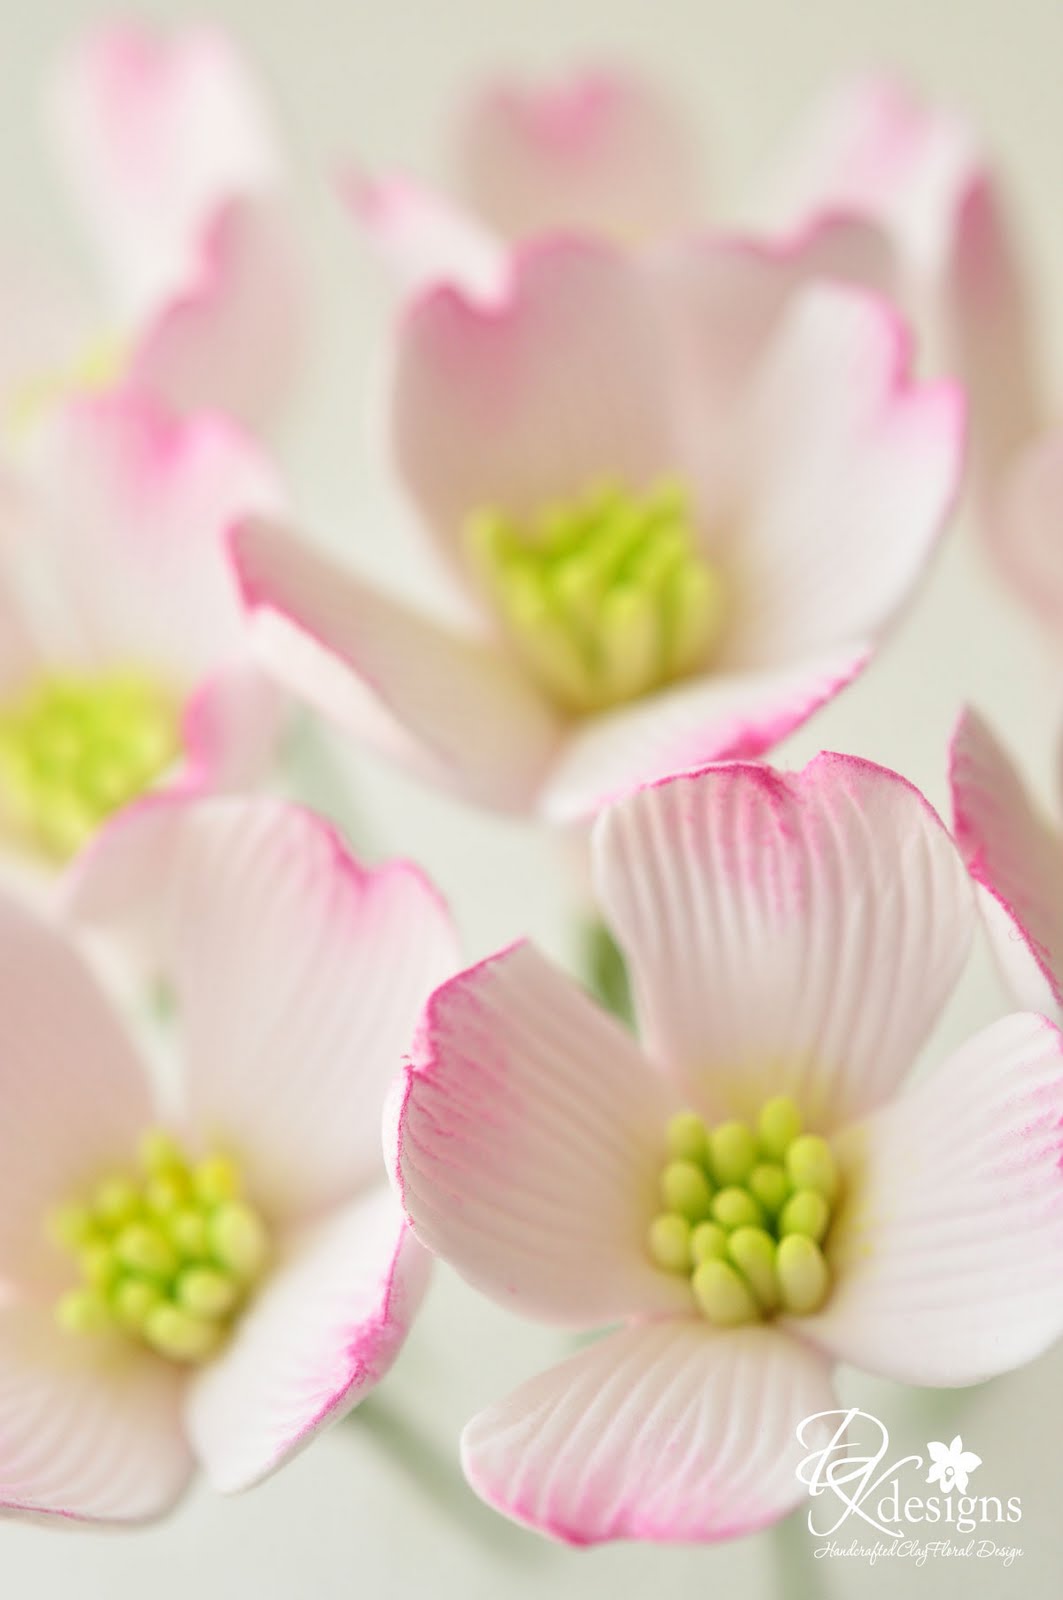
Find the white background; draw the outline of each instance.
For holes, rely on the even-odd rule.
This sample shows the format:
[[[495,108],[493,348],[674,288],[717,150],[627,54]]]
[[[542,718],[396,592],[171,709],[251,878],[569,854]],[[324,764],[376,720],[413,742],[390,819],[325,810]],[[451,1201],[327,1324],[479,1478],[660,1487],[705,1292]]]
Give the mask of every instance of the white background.
[[[331,178],[344,155],[444,177],[448,122],[464,88],[502,64],[532,74],[611,60],[635,62],[673,87],[703,131],[708,172],[706,217],[734,215],[744,189],[809,99],[847,71],[881,62],[909,72],[926,91],[950,99],[978,120],[1011,185],[1045,309],[1045,338],[1060,353],[1061,321],[1051,292],[1063,283],[1063,7],[1055,0],[443,0],[231,0],[196,12],[229,23],[267,75],[286,127],[319,302],[319,346],[284,453],[293,500],[307,525],[393,584],[420,582],[415,539],[368,443],[369,399],[390,301],[381,272],[367,259],[334,198]],[[1063,1353],[981,1392],[928,1401],[847,1373],[846,1394],[888,1420],[901,1454],[962,1429],[965,1445],[983,1456],[980,1492],[1023,1496],[1022,1560],[1004,1572],[991,1563],[810,1567],[804,1588],[793,1565],[810,1543],[802,1527],[710,1551],[624,1547],[584,1554],[551,1547],[483,1512],[455,1477],[459,1426],[479,1406],[554,1357],[558,1336],[514,1322],[440,1271],[431,1300],[370,1421],[345,1423],[263,1488],[230,1502],[197,1491],[166,1525],[131,1535],[0,1524],[1,1600],[187,1600],[329,1600],[342,1596],[521,1596],[820,1595],[1044,1596],[1059,1592],[1063,1539],[1058,1493],[1063,1415]],[[1049,797],[1060,714],[1058,659],[991,579],[972,530],[958,523],[925,591],[868,675],[781,752],[794,765],[822,746],[864,753],[902,770],[943,806],[946,736],[965,696],[988,713]],[[472,957],[526,931],[563,956],[569,951],[564,880],[550,841],[428,794],[362,756],[332,749],[314,759],[361,850],[419,857],[449,895]],[[0,52],[0,245],[22,239],[72,253],[79,243],[40,137],[38,101],[43,72],[68,33],[105,13],[78,0],[7,1]],[[978,957],[930,1055],[1001,1009],[1001,992]],[[424,1431],[420,1480],[411,1482],[382,1439],[390,1428]],[[137,15],[187,20],[191,10],[179,1],[125,8]]]

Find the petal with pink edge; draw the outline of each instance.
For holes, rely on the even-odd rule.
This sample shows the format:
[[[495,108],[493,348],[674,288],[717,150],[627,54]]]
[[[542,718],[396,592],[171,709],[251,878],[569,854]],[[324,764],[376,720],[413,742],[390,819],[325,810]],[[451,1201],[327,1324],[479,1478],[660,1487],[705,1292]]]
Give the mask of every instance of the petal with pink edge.
[[[587,818],[635,788],[719,761],[755,757],[769,750],[847,686],[863,668],[870,654],[866,647],[855,645],[850,649],[773,670],[712,674],[587,720],[569,735],[543,786],[539,804],[549,819],[558,823]]]
[[[651,85],[632,77],[597,71],[554,86],[529,88],[516,83],[500,83],[487,89],[467,108],[457,147],[460,191],[477,215],[499,234],[512,238],[569,229],[612,236],[626,242],[655,238],[692,227],[704,211],[697,142],[678,109]]]
[[[507,256],[500,242],[471,215],[467,215],[448,200],[406,177],[370,178],[357,171],[345,175],[341,188],[351,215],[376,251],[397,276],[400,285],[407,293],[424,290],[434,284],[449,283],[473,298],[498,299],[506,280]]]
[[[105,1522],[139,1522],[159,1517],[171,1509],[186,1487],[194,1464],[182,1430],[181,1407],[184,1373],[123,1341],[119,1345],[90,1336],[66,1334],[56,1326],[50,1308],[26,1303],[0,1304],[0,1506],[9,1511],[45,1513],[60,1517]]]
[[[657,1208],[658,1171],[667,1156],[665,1131],[672,1100],[642,1059],[634,1040],[575,984],[527,945],[517,945],[453,979],[436,991],[427,1008],[401,1100],[396,1093],[396,1173],[404,1204],[419,1238],[478,1287],[520,1312],[574,1326],[590,1326],[635,1312],[689,1308],[689,1285],[651,1266],[644,1237]]]
[[[510,1517],[571,1544],[587,1545],[615,1539],[710,1542],[749,1533],[772,1523],[796,1506],[806,1493],[795,1472],[803,1451],[795,1435],[800,1422],[834,1406],[829,1364],[810,1347],[766,1326],[719,1333],[693,1319],[666,1319],[612,1333],[529,1382],[470,1422],[462,1437],[465,1474],[482,1498]]]
[[[304,1227],[284,1241],[282,1257],[240,1323],[230,1346],[195,1377],[188,1392],[186,1419],[191,1444],[212,1485],[225,1493],[254,1485],[308,1443],[322,1427],[346,1414],[383,1378],[398,1353],[427,1286],[431,1259],[413,1239],[395,1196],[385,1186]]]
[[[814,1130],[836,1128],[890,1098],[911,1066],[964,965],[973,923],[972,891],[958,853],[939,819],[919,793],[896,774],[854,758],[823,753],[797,775],[757,766],[722,767],[645,789],[609,811],[598,824],[593,843],[597,892],[607,922],[630,962],[642,1037],[658,1063],[712,1100],[724,1115],[756,1116],[763,1102],[782,1093],[793,1097]]]
[[[132,22],[91,28],[61,62],[51,89],[50,108],[57,153],[125,313],[135,318],[149,313],[195,273],[202,231],[218,206],[236,196],[262,192],[275,181],[278,166],[272,137],[257,89],[232,43],[221,30],[208,26],[191,27],[168,34]]]
[[[424,1000],[457,965],[454,936],[446,910],[419,871],[402,862],[367,871],[350,856],[333,828],[309,812],[273,800],[220,798],[197,801],[153,800],[130,809],[99,836],[75,871],[70,893],[74,915],[118,931],[137,929],[174,992],[179,1011],[186,1099],[192,1122],[234,1145],[245,1156],[249,1179],[276,1214],[309,1216],[383,1178],[379,1123],[387,1090],[400,1071]]]
[[[260,434],[276,424],[296,384],[305,345],[305,311],[302,271],[291,226],[276,204],[264,199],[239,198],[222,205],[204,226],[198,261],[185,284],[142,329],[130,358],[128,382],[155,394],[182,414],[213,407]]]
[[[737,493],[739,504],[730,536],[720,541],[719,554],[735,597],[734,612],[720,662],[724,668],[776,666],[878,635],[910,594],[928,562],[954,498],[962,466],[963,398],[953,384],[915,384],[910,375],[910,340],[887,304],[853,288],[818,286],[795,297],[751,382],[742,411]]]
[[[1063,624],[1063,527],[1058,509],[1063,501],[1063,429],[1055,428],[1036,438],[1018,454],[990,504],[985,526],[990,552],[1001,574],[1055,638]]]
[[[582,495],[605,478],[635,490],[675,470],[673,435],[678,400],[662,348],[664,310],[652,276],[638,256],[586,240],[542,238],[513,256],[504,301],[489,305],[465,300],[451,288],[437,288],[412,306],[399,329],[390,423],[399,474],[445,555],[461,567],[465,564],[464,533],[471,514],[494,507],[517,519],[540,513],[552,504]]]
[[[80,1190],[108,1170],[128,1162],[137,1138],[154,1120],[154,1107],[146,1076],[121,1025],[69,937],[6,895],[0,897],[0,1014],[4,1019],[4,1045],[0,1055],[0,1169],[3,1175],[3,1204],[0,1208],[0,1278],[50,1290],[69,1281],[71,1259],[51,1244],[46,1231],[47,1214],[55,1207],[78,1199]]]
[[[282,691],[253,663],[234,663],[205,680],[185,705],[183,728],[185,766],[178,781],[181,786],[204,787],[217,791],[250,789],[265,776],[277,754],[285,721],[285,703]]]
[[[415,772],[478,802],[508,811],[528,810],[561,734],[559,721],[521,671],[488,642],[458,633],[407,608],[332,565],[328,559],[267,522],[250,522],[236,529],[233,540],[234,558],[246,605],[255,613],[263,665],[283,684],[312,703],[343,728],[368,741]]]
[[[1017,1003],[1060,1020],[1063,1015],[1063,837],[1040,816],[1005,752],[981,718],[971,710],[964,711],[951,744],[950,769],[955,835],[970,872],[983,891],[981,902],[995,958]]]
[[[1063,1335],[1063,1169],[1063,1038],[1053,1024],[1034,1014],[1015,1014],[983,1030],[897,1101],[847,1132],[836,1146],[846,1188],[826,1247],[835,1285],[823,1311],[794,1325],[837,1358],[902,1382],[943,1386],[974,1384],[1031,1360]]]
[[[68,403],[56,416],[40,441],[39,489],[34,498],[35,553],[54,597],[52,654],[59,662],[154,669],[179,691],[247,649],[247,632],[224,541],[225,530],[238,516],[275,509],[279,498],[273,474],[258,448],[238,427],[217,415],[178,419],[141,394],[125,392]]]

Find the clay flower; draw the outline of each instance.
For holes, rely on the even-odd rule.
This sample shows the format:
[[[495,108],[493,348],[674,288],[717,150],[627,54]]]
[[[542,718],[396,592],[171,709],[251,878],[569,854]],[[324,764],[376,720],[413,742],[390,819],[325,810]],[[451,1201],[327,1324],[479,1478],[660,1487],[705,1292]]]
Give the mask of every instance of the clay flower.
[[[982,1463],[982,1458],[972,1452],[963,1450],[961,1435],[956,1435],[949,1446],[940,1441],[929,1441],[927,1448],[932,1460],[926,1483],[940,1482],[942,1490],[947,1495],[957,1488],[961,1494],[966,1493],[970,1474]]]
[[[843,1361],[912,1385],[968,1385],[1032,1359],[1063,1333],[1063,1036],[1043,1017],[1019,1013],[988,1027],[907,1088],[902,1084],[964,965],[974,918],[970,880],[941,820],[902,778],[860,760],[823,754],[795,776],[752,765],[727,765],[644,789],[607,811],[594,828],[593,856],[600,907],[632,970],[638,1020],[637,1040],[530,946],[520,943],[450,980],[431,999],[392,1111],[395,1178],[417,1237],[477,1287],[515,1312],[577,1329],[613,1329],[472,1420],[461,1441],[466,1476],[485,1500],[517,1520],[575,1544],[611,1539],[714,1540],[762,1528],[795,1505],[804,1491],[795,1474],[798,1424],[836,1406],[830,1374]]]
[[[1003,748],[976,712],[965,710],[952,740],[950,770],[955,836],[973,878],[979,886],[979,900],[994,955],[1009,990],[1018,1003],[1063,1023],[1063,829],[1042,815]]]
[[[143,397],[123,392],[65,403],[51,416],[38,441],[35,482],[23,498],[0,575],[0,842],[41,862],[60,863],[77,851],[112,812],[161,781],[220,787],[251,781],[272,753],[278,728],[278,695],[248,659],[245,623],[222,537],[235,517],[279,504],[273,476],[259,449],[232,423],[214,415],[177,419]]]
[[[430,292],[405,316],[399,333],[391,425],[398,470],[436,549],[466,592],[463,622],[419,615],[346,574],[274,525],[254,521],[235,532],[235,557],[247,605],[260,614],[263,660],[284,684],[421,773],[481,804],[569,821],[638,783],[716,759],[765,751],[850,680],[921,574],[949,506],[960,465],[961,402],[953,386],[912,381],[905,333],[887,305],[860,292],[826,286],[794,293],[794,262],[720,244],[677,248],[665,261],[587,242],[553,241],[520,256],[506,303],[488,310],[447,289]]]
[[[109,924],[133,917],[172,986],[180,1025],[180,1066],[162,1094],[68,936],[6,899],[0,902],[0,993],[9,1033],[0,1068],[4,1109],[0,1137],[4,1203],[0,1248],[0,1505],[104,1522],[160,1516],[177,1501],[197,1464],[219,1491],[241,1490],[266,1476],[377,1384],[399,1349],[426,1283],[428,1258],[410,1236],[379,1155],[381,1105],[426,993],[454,966],[449,920],[424,878],[405,864],[364,871],[320,820],[273,802],[224,799],[196,804],[152,801],[117,824],[81,877],[75,910]]]
[[[21,443],[58,396],[121,383],[144,390],[183,410],[214,406],[257,428],[273,421],[293,381],[299,351],[302,299],[293,233],[280,198],[281,168],[271,128],[255,84],[226,35],[208,26],[164,34],[131,22],[91,30],[66,56],[51,87],[49,111],[61,166],[100,262],[103,298],[14,259],[0,265],[0,428],[8,446]]]

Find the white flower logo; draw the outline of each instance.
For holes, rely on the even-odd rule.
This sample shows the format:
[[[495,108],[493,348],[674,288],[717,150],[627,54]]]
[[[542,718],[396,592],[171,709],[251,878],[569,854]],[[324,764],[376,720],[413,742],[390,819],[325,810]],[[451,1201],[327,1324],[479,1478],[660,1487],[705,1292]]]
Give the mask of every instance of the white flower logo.
[[[966,1491],[970,1474],[982,1463],[982,1458],[972,1452],[963,1450],[961,1435],[956,1435],[949,1446],[939,1441],[928,1442],[927,1448],[932,1461],[926,1483],[940,1482],[942,1491],[947,1494],[957,1487],[961,1493]]]

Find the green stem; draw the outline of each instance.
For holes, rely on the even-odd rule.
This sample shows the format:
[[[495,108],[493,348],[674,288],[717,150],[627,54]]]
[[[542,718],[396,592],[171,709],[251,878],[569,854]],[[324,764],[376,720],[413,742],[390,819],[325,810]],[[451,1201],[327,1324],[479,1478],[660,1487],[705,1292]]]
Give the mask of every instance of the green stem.
[[[626,1025],[631,1027],[634,1017],[632,997],[626,965],[623,955],[608,929],[601,921],[595,919],[586,924],[583,933],[582,967],[585,984],[601,1005]]]

